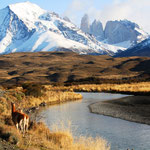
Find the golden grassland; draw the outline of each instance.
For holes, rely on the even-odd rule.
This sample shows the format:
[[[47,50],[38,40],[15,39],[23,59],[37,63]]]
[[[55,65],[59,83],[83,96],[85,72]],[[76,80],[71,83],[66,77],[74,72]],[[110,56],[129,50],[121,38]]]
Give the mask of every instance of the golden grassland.
[[[150,82],[141,82],[139,83],[123,84],[89,84],[79,85],[75,85],[68,87],[62,87],[60,88],[64,89],[62,88],[67,89],[71,91],[76,91],[81,92],[79,91],[86,92],[115,92],[122,93],[120,92],[130,93],[134,93],[149,94],[150,92]]]
[[[44,90],[42,92],[42,96],[36,97],[31,95],[27,96],[26,97],[26,92],[22,87],[18,87],[13,89],[8,89],[0,88],[0,138],[7,141],[8,142],[22,150],[77,150],[110,150],[110,147],[106,141],[99,137],[95,138],[89,137],[84,137],[74,138],[71,131],[69,127],[67,128],[66,129],[63,125],[61,128],[50,129],[50,131],[43,123],[39,123],[31,122],[30,125],[29,131],[24,136],[17,130],[16,129],[12,122],[11,117],[11,108],[10,104],[12,101],[16,103],[18,109],[19,108],[26,108],[35,106],[39,106],[39,104],[43,102],[51,104],[58,103],[60,103],[72,100],[78,100],[82,98],[82,95],[75,93],[61,87],[60,88],[56,88],[51,86],[45,86]]]

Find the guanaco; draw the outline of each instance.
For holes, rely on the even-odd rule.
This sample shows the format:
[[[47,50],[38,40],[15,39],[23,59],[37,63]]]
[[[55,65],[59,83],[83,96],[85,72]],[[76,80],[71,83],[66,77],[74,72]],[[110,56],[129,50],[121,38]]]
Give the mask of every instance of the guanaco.
[[[29,122],[29,116],[21,111],[17,111],[15,107],[15,104],[13,103],[11,103],[12,107],[12,120],[14,123],[17,129],[19,129],[24,133],[28,130]]]

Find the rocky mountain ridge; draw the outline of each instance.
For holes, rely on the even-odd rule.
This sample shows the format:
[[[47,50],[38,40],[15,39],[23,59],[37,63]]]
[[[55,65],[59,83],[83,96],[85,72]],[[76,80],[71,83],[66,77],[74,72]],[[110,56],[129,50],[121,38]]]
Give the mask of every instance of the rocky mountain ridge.
[[[135,23],[128,20],[123,20],[117,21],[119,20],[111,21],[107,21],[105,28],[104,28],[102,24],[99,20],[94,20],[90,25],[88,14],[84,15],[81,21],[81,27],[80,27],[84,32],[92,34],[98,41],[102,41],[109,44],[121,46],[120,47],[128,48],[133,46],[148,38],[148,33],[147,33],[142,29],[140,28],[138,24]]]
[[[26,52],[49,51],[61,51],[59,50],[67,51],[71,51],[76,52],[80,54],[105,54],[112,55],[119,49],[122,47],[114,46],[97,41],[95,37],[84,32],[83,32],[67,18],[62,18],[57,14],[53,12],[49,12],[40,8],[38,5],[28,2],[24,2],[22,3],[18,3],[10,5],[0,11],[0,54],[5,54],[15,52]]]

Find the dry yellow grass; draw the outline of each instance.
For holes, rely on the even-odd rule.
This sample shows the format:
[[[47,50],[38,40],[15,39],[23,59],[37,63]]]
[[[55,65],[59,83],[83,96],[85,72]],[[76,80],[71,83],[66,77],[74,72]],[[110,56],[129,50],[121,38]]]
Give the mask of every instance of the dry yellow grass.
[[[69,91],[62,91],[60,88],[59,90],[54,88],[51,86],[47,86],[47,87],[42,96],[40,97],[29,96],[25,96],[24,91],[21,87],[18,87],[14,89],[2,90],[1,88],[0,91],[1,92],[0,99],[0,113],[4,115],[10,114],[10,109],[11,111],[10,104],[11,102],[15,102],[17,106],[17,108],[27,108],[35,106],[39,106],[42,102],[44,102],[48,104],[53,104],[67,102],[67,101],[80,100],[82,99],[82,95],[80,94]],[[3,93],[2,95],[1,93]]]
[[[31,130],[28,133],[23,140],[24,141],[19,143],[21,144],[18,144],[19,147],[24,150],[29,150],[33,148],[35,149],[48,150],[110,150],[110,147],[107,142],[99,137],[95,138],[89,137],[88,138],[84,137],[77,138],[73,138],[72,134],[69,128],[64,128],[64,126],[60,126],[62,127],[58,129],[56,125],[55,128],[51,130],[49,130],[43,123],[39,123],[33,125]]]
[[[86,138],[86,137],[73,138],[70,128],[64,128],[63,124],[60,129],[56,126],[50,130],[42,123],[33,123],[29,131],[23,136],[14,126],[10,125],[4,125],[0,124],[0,137],[12,144],[15,145],[22,150],[110,150],[110,147],[107,142],[103,139],[99,137],[95,138],[89,137]]]
[[[37,106],[41,103],[44,102],[48,104],[62,103],[64,102],[76,100],[80,100],[82,99],[82,95],[81,94],[73,93],[75,92],[65,91],[56,91],[46,90],[46,91],[42,97],[38,97],[38,98],[30,96],[29,98],[28,96],[28,100],[24,103],[24,107],[28,107]]]
[[[103,91],[108,92],[106,91],[111,92],[141,92],[146,93],[150,92],[150,82],[142,82],[138,83],[124,84],[94,84],[88,85],[90,84],[84,85],[77,85],[68,87],[68,90],[73,91],[71,90],[77,91],[92,92],[101,92]]]

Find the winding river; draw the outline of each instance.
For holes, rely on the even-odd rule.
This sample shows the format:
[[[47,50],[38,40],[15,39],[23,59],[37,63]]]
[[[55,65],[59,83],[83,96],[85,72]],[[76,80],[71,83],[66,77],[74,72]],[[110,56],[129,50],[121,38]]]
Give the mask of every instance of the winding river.
[[[69,122],[67,120],[71,121],[71,128],[73,132],[74,136],[79,136],[81,135],[86,136],[90,136],[94,137],[99,136],[107,140],[111,145],[111,150],[127,150],[127,148],[137,150],[150,150],[150,126],[148,125],[141,124],[127,121],[119,119],[101,115],[90,113],[89,110],[88,105],[100,101],[125,97],[126,95],[119,94],[101,93],[81,93],[83,96],[83,100],[81,101],[68,102],[60,105],[51,106],[43,110],[39,113],[40,119],[42,115],[42,117],[44,122],[51,128],[52,123],[53,124],[60,124],[60,121],[63,121],[65,123]]]

